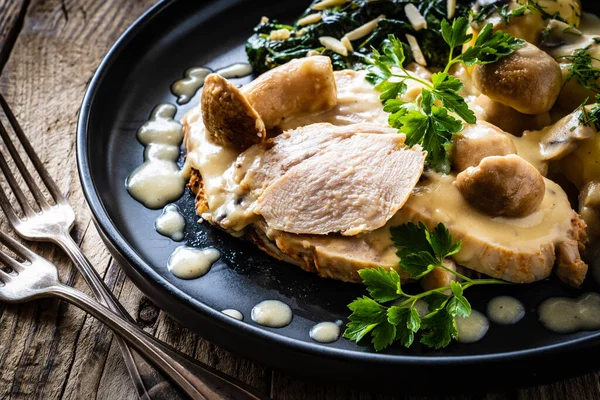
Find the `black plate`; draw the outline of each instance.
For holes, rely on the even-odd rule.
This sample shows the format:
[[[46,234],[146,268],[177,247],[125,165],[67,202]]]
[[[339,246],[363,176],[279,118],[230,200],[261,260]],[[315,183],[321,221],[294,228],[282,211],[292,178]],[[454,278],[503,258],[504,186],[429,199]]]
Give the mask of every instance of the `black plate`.
[[[168,257],[179,244],[155,233],[153,224],[161,210],[148,210],[130,197],[123,184],[129,173],[142,163],[143,148],[136,139],[135,132],[158,103],[175,103],[176,98],[169,91],[169,86],[191,66],[221,67],[246,60],[243,44],[263,14],[289,22],[305,8],[307,1],[252,0],[198,1],[172,1],[161,2],[138,20],[121,38],[102,62],[87,91],[80,114],[77,145],[79,170],[85,194],[102,235],[111,251],[134,282],[163,309],[185,325],[224,347],[276,367],[311,376],[346,378],[364,382],[376,377],[398,377],[401,371],[403,385],[410,385],[421,372],[440,373],[435,382],[450,380],[458,374],[476,374],[480,383],[532,382],[555,375],[563,376],[574,373],[597,353],[600,334],[594,331],[561,336],[545,330],[538,321],[535,310],[542,300],[555,295],[577,296],[580,292],[569,289],[552,280],[525,286],[471,289],[469,295],[475,309],[484,311],[486,302],[498,294],[514,295],[524,303],[528,311],[526,317],[514,326],[505,327],[492,324],[488,335],[478,343],[467,345],[455,343],[438,352],[416,345],[410,350],[397,347],[379,354],[343,339],[327,346],[313,342],[307,333],[316,322],[342,320],[348,315],[346,304],[364,292],[361,286],[323,279],[271,258],[248,243],[231,237],[205,224],[196,224],[192,197],[188,191],[177,203],[188,219],[184,243],[195,246],[215,246],[224,255],[206,276],[195,280],[181,280],[170,274],[166,267]],[[279,329],[261,327],[250,320],[250,309],[264,299],[280,299],[292,307],[295,317],[289,326]],[[225,307],[243,311],[246,320],[239,322],[220,313]],[[178,107],[178,118],[198,102],[198,95],[187,105]],[[584,290],[598,290],[589,279]],[[501,382],[497,378],[500,371],[503,377]]]

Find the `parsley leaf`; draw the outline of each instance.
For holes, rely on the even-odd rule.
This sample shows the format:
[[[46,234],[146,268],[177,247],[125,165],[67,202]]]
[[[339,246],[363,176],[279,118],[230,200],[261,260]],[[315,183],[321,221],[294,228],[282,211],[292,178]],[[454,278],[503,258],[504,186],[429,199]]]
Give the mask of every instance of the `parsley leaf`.
[[[348,308],[353,312],[349,318],[350,322],[343,336],[349,339],[358,342],[366,335],[383,322],[387,320],[387,308],[381,305],[375,301],[365,296],[349,303]]]
[[[452,49],[462,45],[469,42],[473,38],[473,34],[468,34],[469,23],[468,19],[463,17],[464,18],[458,18],[453,20],[452,27],[447,20],[443,20],[441,23],[442,36],[444,40],[449,46]]]
[[[517,49],[523,46],[526,42],[521,39],[518,39],[500,30],[494,33],[492,24],[487,24],[480,32],[474,45],[470,47],[462,54],[450,63],[452,64],[461,62],[468,66],[494,63],[502,58],[511,54]]]
[[[436,267],[442,265],[445,258],[455,254],[460,250],[461,242],[453,243],[452,236],[443,224],[438,225],[433,232],[428,230],[424,223],[420,222],[419,225],[408,223],[403,225],[390,228],[392,239],[397,248],[397,254],[400,259],[400,265],[413,279],[418,279],[432,271]]]
[[[471,313],[471,306],[464,294],[464,290],[475,285],[500,284],[505,282],[492,279],[483,279],[473,280],[443,265],[443,259],[460,251],[461,243],[454,243],[451,235],[446,227],[441,223],[431,232],[421,221],[419,224],[409,223],[391,228],[392,239],[397,248],[397,253],[400,259],[400,266],[416,279],[425,275],[437,267],[443,268],[461,278],[463,282],[452,281],[449,286],[438,288],[414,295],[404,292],[400,277],[396,271],[382,268],[361,270],[359,273],[371,297],[363,296],[347,305],[352,312],[343,337],[359,343],[369,334],[374,350],[380,351],[397,341],[407,348],[413,344],[418,333],[422,333],[420,342],[429,347],[440,348],[448,345],[453,338],[457,338],[456,317],[468,317]],[[421,298],[427,302],[430,313],[421,318],[415,305]],[[384,304],[394,300],[390,307]]]
[[[469,23],[465,17],[454,19],[451,25],[446,19],[441,24],[442,37],[450,48],[448,62],[443,72],[433,74],[430,82],[423,80],[407,71],[403,65],[406,60],[403,43],[392,34],[382,43],[380,50],[373,49],[373,59],[368,69],[367,79],[381,93],[380,98],[384,104],[384,110],[390,113],[388,123],[406,136],[406,145],[411,146],[419,144],[427,153],[426,162],[437,171],[447,174],[450,170],[449,149],[452,144],[453,135],[463,130],[463,121],[470,124],[476,123],[476,116],[459,93],[464,87],[462,82],[448,73],[453,64],[462,63],[469,66],[495,62],[522,46],[525,42],[501,31],[494,32],[491,24],[486,25],[481,31],[474,44],[462,54],[454,57],[454,51],[472,40],[473,35],[468,33]],[[419,82],[423,87],[421,94],[415,101],[405,102],[399,99],[407,92],[407,79]]]
[[[388,302],[397,299],[402,296],[397,292],[400,285],[400,278],[397,272],[394,269],[389,271],[381,267],[374,269],[369,268],[360,270],[359,274],[373,299],[381,303]]]
[[[456,339],[458,336],[455,317],[448,312],[447,308],[441,308],[427,315],[421,320],[423,333],[420,341],[427,346],[437,349],[448,346],[452,339]]]
[[[403,307],[393,306],[388,309],[388,322],[396,327],[396,340],[399,340],[401,344],[407,348],[411,346],[414,341],[414,334],[419,331],[421,323],[421,319],[417,311],[414,307],[407,308]]]

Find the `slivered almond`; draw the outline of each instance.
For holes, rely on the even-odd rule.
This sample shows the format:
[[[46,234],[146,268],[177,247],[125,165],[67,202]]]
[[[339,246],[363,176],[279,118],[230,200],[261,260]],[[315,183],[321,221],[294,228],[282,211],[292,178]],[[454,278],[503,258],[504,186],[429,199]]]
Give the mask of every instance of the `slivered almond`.
[[[282,40],[286,40],[290,38],[291,34],[291,33],[288,29],[282,28],[284,29],[275,30],[271,31],[269,37],[270,40],[275,41]]]
[[[347,3],[350,0],[324,0],[320,2],[315,4],[311,7],[311,9],[316,10],[322,10]]]
[[[347,36],[344,36],[341,40],[341,42],[348,51],[354,51],[351,43]]]
[[[327,36],[319,37],[319,41],[324,47],[341,55],[346,56],[348,55],[348,49],[343,45],[341,41],[333,37]]]
[[[307,57],[316,56],[322,54],[317,50],[313,50],[315,49],[307,51],[306,56]]]
[[[407,18],[411,24],[413,28],[417,31],[427,28],[427,22],[419,11],[414,4],[410,3],[405,6],[405,13]]]
[[[409,34],[405,34],[406,38],[410,47],[414,58],[417,63],[423,66],[427,66],[427,63],[418,43],[418,42],[414,36]]]
[[[297,21],[298,26],[304,26],[308,25],[313,24],[320,21],[322,17],[320,13],[314,13],[306,16]]]
[[[379,20],[385,18],[385,15],[380,15],[380,16],[347,33],[345,36],[350,40],[357,40],[369,34],[374,31],[376,27]]]
[[[447,15],[448,19],[452,19],[454,17],[456,10],[456,0],[447,0]]]
[[[295,36],[298,37],[305,35],[308,31],[306,28],[303,28],[301,29],[297,31],[296,30]]]

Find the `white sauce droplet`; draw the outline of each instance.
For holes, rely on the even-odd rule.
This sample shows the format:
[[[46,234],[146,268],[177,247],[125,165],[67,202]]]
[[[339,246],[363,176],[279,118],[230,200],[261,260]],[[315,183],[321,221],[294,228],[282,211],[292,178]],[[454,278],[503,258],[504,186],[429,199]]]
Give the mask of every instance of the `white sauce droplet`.
[[[183,231],[185,227],[185,219],[180,213],[178,207],[175,205],[168,205],[163,210],[162,214],[157,219],[155,223],[155,227],[158,233],[168,237],[175,241],[181,241],[184,237]]]
[[[498,296],[489,301],[487,305],[487,316],[492,322],[503,325],[510,325],[518,322],[525,316],[525,307],[520,301],[515,298],[508,296]]]
[[[222,311],[223,314],[228,315],[228,316],[241,321],[243,320],[243,315],[240,311],[233,309],[226,309]]]
[[[251,313],[251,317],[253,321],[261,325],[274,328],[280,328],[286,326],[291,322],[293,314],[291,308],[286,304],[277,300],[265,300],[253,307]]]
[[[485,315],[475,310],[472,310],[471,315],[465,318],[457,317],[456,321],[458,333],[458,341],[462,343],[473,343],[482,339],[488,331],[489,327],[489,322]]]
[[[184,78],[173,83],[171,87],[171,92],[178,97],[177,104],[185,104],[189,102],[200,88],[204,85],[205,80],[208,75],[213,72],[211,69],[203,67],[195,67],[187,70],[184,75]],[[252,73],[252,67],[246,63],[239,63],[217,70],[216,73],[228,79],[244,77]]]
[[[339,338],[340,334],[340,327],[343,321],[339,321],[333,322],[322,322],[317,324],[313,326],[309,332],[310,337],[317,342],[322,343],[331,343],[335,341]]]
[[[168,267],[169,271],[179,278],[184,279],[190,279],[197,278],[206,274],[214,263],[220,258],[220,252],[213,248],[199,249],[182,246],[179,246],[172,254],[168,262]]]
[[[126,182],[127,189],[131,196],[149,208],[160,208],[177,199],[183,194],[186,181],[185,177],[179,169],[176,162],[180,154],[180,146],[183,139],[182,125],[173,119],[177,110],[173,105],[164,104],[155,107],[149,120],[140,127],[137,133],[137,138],[146,148],[144,154],[144,163],[130,174]]]
[[[218,70],[216,73],[227,79],[238,78],[244,77],[250,75],[252,72],[252,68],[250,64],[244,63],[237,63],[232,65]]]
[[[586,293],[575,299],[564,298],[560,297],[547,299],[540,305],[538,311],[540,322],[548,329],[554,332],[561,333],[569,333],[586,330],[595,330],[600,329],[600,294],[596,293]]]

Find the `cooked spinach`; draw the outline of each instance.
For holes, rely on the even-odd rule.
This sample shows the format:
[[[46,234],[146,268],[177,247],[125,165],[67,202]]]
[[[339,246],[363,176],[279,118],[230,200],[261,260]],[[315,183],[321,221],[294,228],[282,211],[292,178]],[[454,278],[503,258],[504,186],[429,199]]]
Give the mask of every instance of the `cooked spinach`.
[[[331,58],[335,69],[363,69],[371,56],[373,48],[378,48],[390,33],[402,39],[406,33],[414,35],[418,41],[429,66],[438,67],[443,66],[447,63],[448,50],[441,35],[440,23],[447,15],[447,0],[354,0],[347,3],[321,11],[322,19],[318,22],[304,27],[298,26],[297,21],[292,25],[284,25],[274,21],[262,21],[254,30],[254,34],[247,40],[246,49],[249,61],[255,70],[261,73],[296,58],[304,57],[311,49]],[[385,15],[385,19],[380,20],[375,30],[367,36],[351,42],[354,49],[346,57],[324,48],[319,41],[320,36],[330,36],[340,39],[347,33],[380,16]],[[416,32],[407,21],[404,8],[409,3],[414,4],[428,22],[428,28]],[[457,0],[455,18],[468,15],[474,0]],[[285,28],[291,32],[290,38],[283,40],[269,40],[270,31],[278,30]],[[315,0],[298,19],[316,12],[310,8],[321,0]],[[303,35],[296,34],[303,28]],[[413,61],[409,56],[407,62]],[[412,53],[407,50],[407,56]]]

